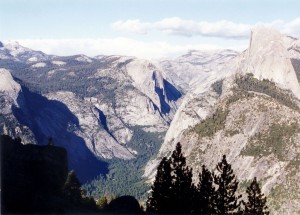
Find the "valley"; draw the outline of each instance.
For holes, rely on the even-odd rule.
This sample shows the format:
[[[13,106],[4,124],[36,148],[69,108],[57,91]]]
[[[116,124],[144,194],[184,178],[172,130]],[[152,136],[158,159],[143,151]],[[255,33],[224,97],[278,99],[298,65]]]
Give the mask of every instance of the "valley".
[[[54,144],[65,148],[69,156],[69,168],[75,170],[87,194],[97,198],[101,195],[108,193],[118,195],[131,195],[144,200],[155,176],[157,167],[163,157],[169,157],[179,141],[182,145],[182,150],[187,159],[187,164],[193,169],[194,181],[204,163],[212,171],[222,156],[226,155],[241,184],[246,184],[255,176],[262,185],[262,190],[268,198],[268,206],[273,214],[295,214],[300,212],[299,180],[300,156],[300,114],[299,110],[300,98],[299,76],[300,72],[300,39],[283,35],[273,29],[258,27],[253,29],[249,48],[241,53],[231,50],[203,51],[193,50],[177,58],[148,60],[125,56],[101,56],[89,57],[84,55],[64,56],[48,55],[42,52],[29,49],[13,42],[0,44],[0,97],[1,101],[0,124],[0,133],[22,138],[23,144],[32,143],[47,146],[50,137]],[[246,186],[241,186],[240,190],[245,190]]]

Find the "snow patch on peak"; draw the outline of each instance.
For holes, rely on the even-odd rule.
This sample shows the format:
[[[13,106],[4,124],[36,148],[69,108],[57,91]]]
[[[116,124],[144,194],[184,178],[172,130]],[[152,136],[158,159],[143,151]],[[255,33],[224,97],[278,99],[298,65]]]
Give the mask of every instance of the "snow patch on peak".
[[[244,74],[248,73],[252,73],[255,77],[261,80],[263,79],[267,79],[274,82],[284,89],[288,89],[292,91],[300,99],[300,89],[294,69],[290,59],[290,55],[288,52],[284,38],[279,32],[271,28],[261,27],[260,26],[254,28],[251,33],[250,47],[249,47],[244,66],[241,70]]]

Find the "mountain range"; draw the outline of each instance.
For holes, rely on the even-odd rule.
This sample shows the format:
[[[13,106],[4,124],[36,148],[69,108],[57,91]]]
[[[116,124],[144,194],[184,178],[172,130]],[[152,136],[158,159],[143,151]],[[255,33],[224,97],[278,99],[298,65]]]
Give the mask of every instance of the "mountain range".
[[[299,108],[300,43],[299,39],[283,35],[273,29],[258,27],[252,30],[249,48],[241,53],[231,50],[204,51],[192,50],[182,56],[172,59],[147,60],[124,56],[103,56],[89,57],[84,55],[66,56],[49,55],[26,48],[15,42],[0,43],[0,97],[1,101],[0,124],[0,133],[21,137],[24,144],[29,143],[46,144],[50,141],[67,149],[69,156],[69,166],[75,170],[82,181],[87,183],[101,175],[107,175],[110,180],[115,180],[118,174],[129,180],[122,169],[135,169],[135,182],[144,183],[153,179],[157,165],[162,157],[170,155],[177,142],[181,142],[188,163],[192,168],[196,177],[203,163],[212,171],[224,153],[226,154],[240,182],[240,190],[245,189],[252,178],[256,176],[262,184],[262,190],[268,197],[268,204],[273,214],[294,214],[300,212],[299,178],[300,152],[300,115]],[[122,161],[121,165],[117,167],[114,163]]]

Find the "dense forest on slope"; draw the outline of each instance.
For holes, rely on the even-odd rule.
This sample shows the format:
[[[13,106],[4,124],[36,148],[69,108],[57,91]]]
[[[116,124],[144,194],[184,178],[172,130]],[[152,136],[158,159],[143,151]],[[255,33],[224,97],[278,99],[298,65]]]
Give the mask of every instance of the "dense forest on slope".
[[[134,131],[134,135],[127,146],[138,152],[136,159],[127,161],[118,159],[114,159],[109,161],[109,169],[108,174],[104,176],[100,175],[93,180],[83,185],[83,187],[87,192],[87,194],[97,198],[107,193],[118,196],[123,195],[131,195],[136,197],[139,199],[145,199],[147,195],[146,193],[150,187],[148,183],[146,183],[146,178],[143,177],[144,168],[147,162],[158,152],[161,142],[163,141],[164,133],[151,133],[143,131],[141,127],[136,126],[130,128]]]
[[[263,80],[259,80],[255,78],[254,78],[253,74],[249,73],[244,76],[237,75],[235,81],[238,87],[236,90],[248,91],[252,91],[265,94],[275,99],[282,104],[293,109],[297,110],[299,109],[298,105],[294,102],[295,98],[291,92],[287,90],[284,90],[280,88],[273,82],[265,79]]]

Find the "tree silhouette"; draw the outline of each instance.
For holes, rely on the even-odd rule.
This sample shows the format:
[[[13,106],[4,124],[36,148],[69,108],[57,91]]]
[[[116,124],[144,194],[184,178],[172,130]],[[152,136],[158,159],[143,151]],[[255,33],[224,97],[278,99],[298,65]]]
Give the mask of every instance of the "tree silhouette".
[[[197,192],[195,197],[194,206],[194,212],[197,214],[214,214],[214,203],[215,189],[213,186],[213,177],[211,172],[203,165],[202,168],[202,172],[199,173],[199,182],[197,185]]]
[[[172,182],[171,169],[170,162],[165,156],[160,163],[158,167],[157,174],[154,182],[151,188],[152,188],[151,196],[148,199],[146,205],[147,203],[147,211],[153,212],[164,213],[168,213],[171,209],[172,206],[170,201],[171,201],[172,192],[171,190]]]
[[[176,148],[173,152],[170,158],[170,162],[171,166],[173,179],[172,182],[172,194],[171,201],[173,206],[172,208],[172,212],[175,213],[187,213],[191,212],[193,205],[192,206],[194,194],[195,189],[192,183],[192,169],[186,166],[186,159],[182,154],[181,148],[181,144],[177,142]]]
[[[216,168],[218,172],[218,174],[213,176],[214,178],[214,182],[217,186],[216,194],[214,199],[215,203],[215,213],[224,215],[231,214],[237,210],[239,208],[240,202],[238,202],[241,197],[241,196],[236,197],[236,191],[238,187],[238,182],[234,174],[230,164],[227,163],[226,157],[224,154],[223,157],[222,161],[217,164]]]
[[[63,191],[66,198],[69,202],[74,203],[80,203],[82,198],[81,197],[82,190],[80,188],[81,185],[74,171],[75,170],[73,170],[68,173],[67,179],[65,183]]]
[[[269,214],[268,207],[267,209],[266,202],[266,196],[265,198],[263,193],[262,193],[258,183],[256,177],[255,177],[249,187],[247,188],[248,200],[245,204],[245,214],[267,215]]]

